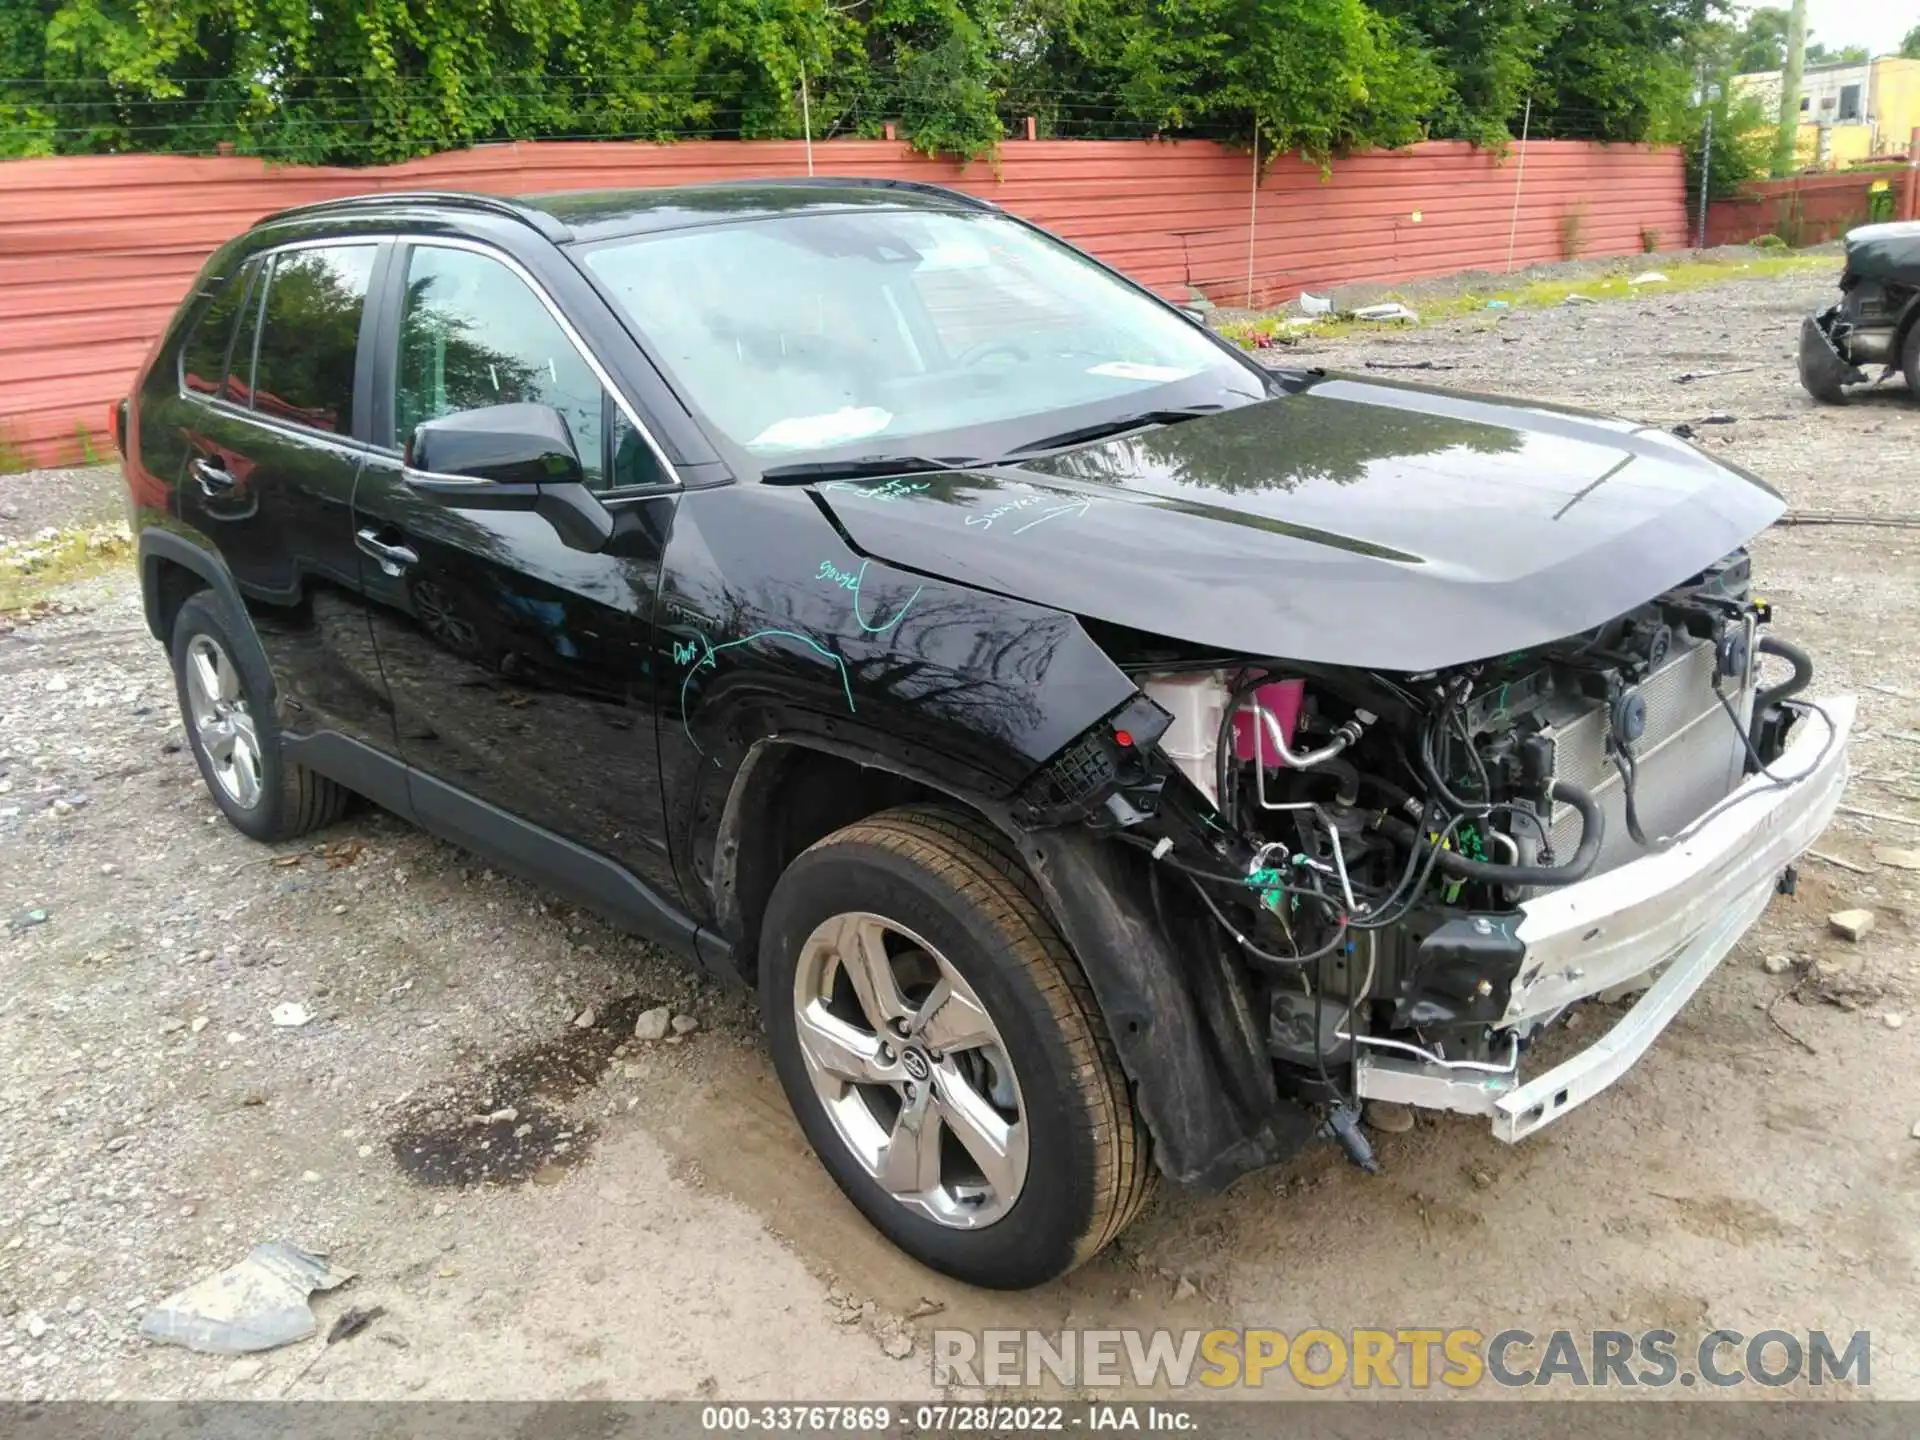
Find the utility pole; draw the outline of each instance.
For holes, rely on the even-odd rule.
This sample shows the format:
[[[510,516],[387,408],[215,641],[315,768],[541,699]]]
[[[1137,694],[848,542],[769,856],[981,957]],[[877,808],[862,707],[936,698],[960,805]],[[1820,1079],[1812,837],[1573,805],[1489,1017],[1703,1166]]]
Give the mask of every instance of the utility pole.
[[[1782,77],[1778,126],[1771,166],[1772,176],[1783,177],[1791,174],[1795,167],[1806,39],[1806,0],[1792,0],[1787,37],[1787,54]]]

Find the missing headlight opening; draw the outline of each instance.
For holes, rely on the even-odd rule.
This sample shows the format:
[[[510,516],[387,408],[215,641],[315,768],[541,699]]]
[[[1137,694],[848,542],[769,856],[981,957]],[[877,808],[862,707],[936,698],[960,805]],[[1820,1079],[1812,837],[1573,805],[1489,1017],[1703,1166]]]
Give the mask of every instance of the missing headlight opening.
[[[1423,673],[1395,673],[1218,653],[1196,653],[1131,632],[1103,638],[1143,698],[1109,723],[1129,757],[1098,772],[1104,784],[1082,793],[1086,814],[1144,873],[1162,929],[1177,938],[1209,925],[1222,935],[1282,1091],[1322,1113],[1322,1132],[1373,1169],[1354,1108],[1365,1097],[1492,1115],[1503,1138],[1517,1139],[1609,1083],[1613,1075],[1577,1065],[1542,1097],[1522,1085],[1521,1058],[1532,1040],[1579,999],[1644,991],[1662,974],[1685,973],[1703,944],[1672,912],[1703,904],[1746,907],[1774,875],[1696,874],[1719,846],[1714,822],[1763,805],[1825,766],[1846,722],[1797,697],[1812,677],[1805,653],[1768,633],[1769,608],[1751,595],[1747,553],[1738,550],[1686,582],[1593,629],[1541,646]],[[1774,767],[1803,734],[1796,770],[1783,776]],[[1661,1014],[1627,1061],[1666,1023]],[[1064,769],[1088,775],[1085,756]]]

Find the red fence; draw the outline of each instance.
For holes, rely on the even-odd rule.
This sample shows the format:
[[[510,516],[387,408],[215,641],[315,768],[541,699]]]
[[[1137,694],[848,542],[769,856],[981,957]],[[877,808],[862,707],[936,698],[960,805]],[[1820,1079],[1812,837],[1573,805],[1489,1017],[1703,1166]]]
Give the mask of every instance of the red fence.
[[[1785,179],[1753,182],[1741,196],[1713,202],[1708,206],[1707,235],[1708,245],[1743,244],[1763,235],[1778,234],[1792,246],[1813,245],[1837,237],[1870,219],[1871,192],[1876,184],[1885,184],[1896,215],[1908,181],[1906,167],[1888,167],[1789,177]]]
[[[1050,227],[1174,299],[1198,290],[1225,304],[1275,303],[1308,288],[1508,267],[1510,222],[1514,266],[1562,258],[1570,228],[1585,256],[1637,253],[1647,234],[1666,247],[1685,244],[1687,226],[1679,151],[1542,141],[1502,158],[1453,141],[1339,159],[1328,176],[1292,156],[1273,162],[1254,191],[1251,157],[1208,142],[1011,141],[993,166],[930,160],[893,141],[838,141],[813,147],[818,174],[921,179],[958,186]],[[0,163],[0,443],[41,464],[73,458],[90,443],[105,449],[104,420],[210,250],[263,215],[299,203],[372,190],[457,188],[507,194],[615,186],[646,186],[807,173],[802,143],[708,141],[668,145],[545,142],[486,147],[375,169],[285,168],[242,157],[80,157]]]

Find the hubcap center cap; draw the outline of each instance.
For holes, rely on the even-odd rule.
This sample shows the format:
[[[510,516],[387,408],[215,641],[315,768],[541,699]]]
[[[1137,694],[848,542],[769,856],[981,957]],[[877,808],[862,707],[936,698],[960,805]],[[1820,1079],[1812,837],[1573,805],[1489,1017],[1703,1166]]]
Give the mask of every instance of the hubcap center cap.
[[[931,1062],[926,1052],[918,1046],[909,1046],[901,1052],[901,1062],[906,1074],[914,1081],[923,1082],[929,1078],[932,1069]]]

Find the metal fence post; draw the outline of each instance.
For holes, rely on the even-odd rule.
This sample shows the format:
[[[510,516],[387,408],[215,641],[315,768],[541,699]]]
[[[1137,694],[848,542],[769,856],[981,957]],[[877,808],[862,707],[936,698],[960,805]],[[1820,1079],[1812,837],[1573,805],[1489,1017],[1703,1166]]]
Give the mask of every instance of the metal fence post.
[[[805,67],[803,62],[800,67],[800,79],[803,114],[803,131],[805,142],[805,155],[808,177],[814,176],[814,164],[810,112],[810,98]]]
[[[1704,250],[1707,246],[1708,208],[1709,203],[1713,124],[1713,113],[1710,107],[1706,111],[1702,150],[1697,248]]]
[[[1920,126],[1915,126],[1911,132],[1908,155],[1905,200],[1905,219],[1920,219]]]
[[[1530,131],[1531,97],[1527,96],[1523,116],[1523,127],[1510,220],[1509,244],[1506,269],[1510,274],[1513,269],[1517,224],[1526,158],[1528,138]]]
[[[1252,152],[1252,169],[1250,190],[1248,240],[1246,309],[1254,309],[1255,246],[1256,238],[1258,187],[1260,178],[1259,157],[1259,127],[1256,119],[1254,130]]]

